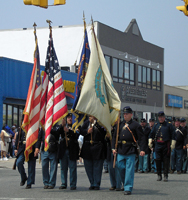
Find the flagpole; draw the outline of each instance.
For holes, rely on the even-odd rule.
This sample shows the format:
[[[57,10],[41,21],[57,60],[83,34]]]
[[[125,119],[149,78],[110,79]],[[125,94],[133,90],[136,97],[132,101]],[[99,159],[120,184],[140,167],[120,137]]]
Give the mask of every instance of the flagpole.
[[[49,25],[50,33],[50,37],[52,34],[52,26],[51,25],[52,21],[50,20],[46,20],[46,21]]]
[[[91,15],[92,27],[92,28],[94,36],[96,47],[99,60],[99,61],[101,65],[101,62],[99,54],[99,50],[98,49],[96,37],[94,29],[94,25],[92,16]]]
[[[36,26],[37,26],[35,22],[34,21],[33,28],[34,26],[34,31],[35,41],[35,45],[34,58],[35,60],[35,55],[37,48],[37,44],[38,42],[36,34]]]

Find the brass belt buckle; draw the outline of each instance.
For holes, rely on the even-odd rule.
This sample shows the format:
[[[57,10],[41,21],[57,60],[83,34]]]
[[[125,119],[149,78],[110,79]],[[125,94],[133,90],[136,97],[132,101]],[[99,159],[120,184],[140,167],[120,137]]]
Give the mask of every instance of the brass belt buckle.
[[[126,144],[126,140],[125,142],[123,139],[122,144]]]
[[[90,143],[93,144],[93,142],[94,141],[90,140]]]
[[[26,144],[26,141],[23,141],[23,144]]]

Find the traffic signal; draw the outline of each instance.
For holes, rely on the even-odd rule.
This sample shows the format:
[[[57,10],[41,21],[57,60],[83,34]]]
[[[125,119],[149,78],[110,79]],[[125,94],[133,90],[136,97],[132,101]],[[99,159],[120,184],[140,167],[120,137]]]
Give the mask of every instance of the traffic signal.
[[[48,0],[23,0],[24,4],[27,5],[33,5],[45,8],[49,7],[48,6]]]
[[[184,0],[185,4],[184,6],[177,6],[176,8],[181,11],[187,16],[188,16],[188,0]]]
[[[48,8],[48,0],[23,0],[24,4],[27,5],[33,5],[45,8]],[[62,5],[66,4],[66,0],[54,0],[54,5]]]
[[[61,5],[66,4],[66,0],[54,0],[54,5]]]

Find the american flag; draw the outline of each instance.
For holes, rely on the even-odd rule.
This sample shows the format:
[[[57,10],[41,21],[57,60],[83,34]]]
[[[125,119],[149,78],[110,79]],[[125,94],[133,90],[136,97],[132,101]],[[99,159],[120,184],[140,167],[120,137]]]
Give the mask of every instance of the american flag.
[[[34,64],[29,86],[26,103],[25,108],[23,113],[24,114],[24,119],[22,123],[22,129],[25,131],[26,135],[26,140],[25,157],[25,161],[29,161],[29,155],[32,151],[32,146],[37,142],[38,138],[39,125],[40,113],[40,104],[42,89],[40,77],[40,63],[39,54],[38,43],[36,33],[36,29],[34,32],[36,45],[34,55]]]
[[[61,72],[58,61],[53,44],[52,34],[52,30],[50,29],[49,43],[48,44],[44,75],[43,80],[41,104],[40,122],[42,126],[45,131],[45,151],[47,151],[49,147],[49,140],[50,132],[52,128],[59,120],[63,118],[67,115],[68,111],[65,94],[64,90],[63,81],[61,76]]]

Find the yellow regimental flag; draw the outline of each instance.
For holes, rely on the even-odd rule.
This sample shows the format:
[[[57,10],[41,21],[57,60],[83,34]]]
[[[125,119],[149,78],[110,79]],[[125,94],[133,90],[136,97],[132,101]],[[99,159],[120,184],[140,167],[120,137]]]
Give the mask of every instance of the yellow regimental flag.
[[[90,59],[87,72],[81,92],[79,100],[75,109],[76,110],[82,113],[86,113],[87,114],[95,117],[102,126],[106,129],[109,134],[111,133],[111,125],[113,125],[118,118],[119,113],[121,105],[121,102],[117,93],[113,85],[113,82],[107,65],[101,48],[97,38],[95,34],[94,29],[92,29],[91,38],[91,50]]]

